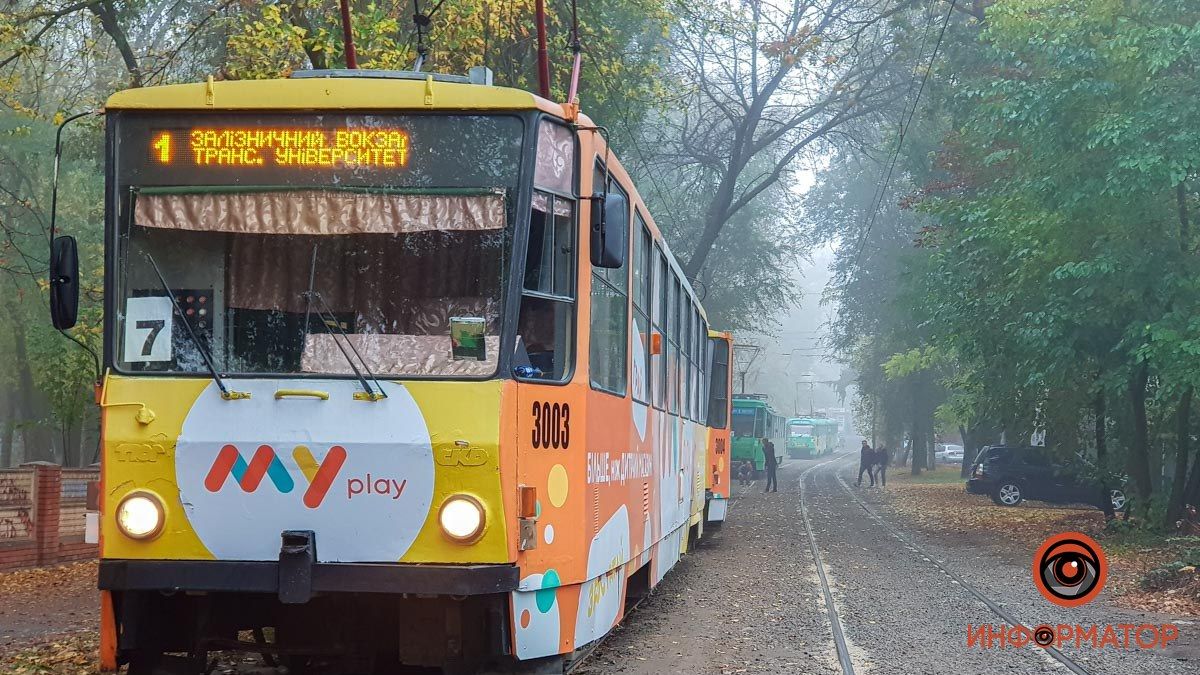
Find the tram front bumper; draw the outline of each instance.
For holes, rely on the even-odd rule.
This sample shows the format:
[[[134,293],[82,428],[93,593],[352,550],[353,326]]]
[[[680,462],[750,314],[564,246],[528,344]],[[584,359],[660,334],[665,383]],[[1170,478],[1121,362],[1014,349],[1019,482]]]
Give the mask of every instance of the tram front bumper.
[[[483,595],[516,591],[519,583],[519,569],[513,565],[469,565],[358,563],[318,563],[311,566],[311,590],[315,593],[364,593],[440,595]],[[107,591],[163,591],[249,593],[276,594],[280,592],[280,563],[275,561],[216,561],[102,560],[99,565],[98,588]]]

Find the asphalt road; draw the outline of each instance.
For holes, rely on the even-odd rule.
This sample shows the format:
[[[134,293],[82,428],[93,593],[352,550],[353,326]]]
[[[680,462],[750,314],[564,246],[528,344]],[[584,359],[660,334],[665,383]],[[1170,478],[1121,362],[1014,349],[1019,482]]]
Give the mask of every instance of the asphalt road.
[[[888,508],[881,490],[854,486],[854,457],[792,462],[781,468],[779,493],[762,494],[760,481],[736,496],[728,522],[685,559],[644,604],[594,652],[578,673],[842,673],[832,627],[800,507],[802,475],[805,483],[803,499],[845,641],[850,668],[857,674],[939,674],[1050,673],[1166,675],[1200,672],[1200,624],[1118,608],[1103,596],[1081,608],[1063,609],[1048,603],[1034,588],[1028,565],[1039,542],[1029,542],[1027,551],[1010,551],[1008,555],[959,541],[937,540],[915,534]],[[1166,651],[1063,646],[1061,661],[1037,646],[984,648],[967,646],[968,626],[1009,624],[998,612],[1024,625],[1178,623],[1181,636]]]

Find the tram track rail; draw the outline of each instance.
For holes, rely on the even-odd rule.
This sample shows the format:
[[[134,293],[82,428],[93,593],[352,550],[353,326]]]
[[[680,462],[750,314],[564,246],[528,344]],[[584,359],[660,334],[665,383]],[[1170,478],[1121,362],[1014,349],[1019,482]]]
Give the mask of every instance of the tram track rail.
[[[855,671],[845,636],[845,632],[840,619],[809,515],[805,499],[806,495],[806,481],[809,475],[819,468],[844,459],[845,455],[840,455],[814,465],[802,472],[799,479],[800,493],[800,511],[817,572],[828,619],[839,664],[844,675],[854,675]]]
[[[839,471],[835,469],[834,476],[843,489],[863,510],[875,522],[908,548],[936,567],[948,577],[1010,626],[1021,626],[1029,628],[1024,622],[1019,621],[1010,613],[1004,609],[1000,605],[948,567],[898,528],[883,518],[852,490]],[[1056,648],[1048,647],[1036,647],[1076,675],[1094,675],[1094,673]],[[831,462],[827,462],[809,469],[810,471]]]

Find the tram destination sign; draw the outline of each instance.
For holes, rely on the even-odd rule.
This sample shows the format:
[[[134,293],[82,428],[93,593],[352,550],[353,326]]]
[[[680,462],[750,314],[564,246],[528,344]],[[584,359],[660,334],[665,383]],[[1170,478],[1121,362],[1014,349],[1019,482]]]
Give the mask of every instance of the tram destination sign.
[[[152,130],[148,150],[151,163],[169,167],[182,165],[191,167],[252,169],[256,167],[269,167],[317,170],[347,168],[401,169],[409,165],[410,143],[408,131],[400,128],[366,128],[334,127],[330,128],[262,126],[258,127],[197,126],[189,129]]]
[[[509,114],[482,115],[343,112],[178,114],[179,113],[118,113],[111,126],[118,184],[137,186],[383,186],[399,188],[515,187],[522,156],[524,123],[518,116]]]

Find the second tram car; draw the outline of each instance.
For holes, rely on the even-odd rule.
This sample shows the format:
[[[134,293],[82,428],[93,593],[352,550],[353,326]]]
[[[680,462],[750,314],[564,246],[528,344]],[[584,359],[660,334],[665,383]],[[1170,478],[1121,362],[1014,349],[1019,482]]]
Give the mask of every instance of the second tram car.
[[[817,457],[832,452],[840,447],[840,424],[838,420],[818,417],[794,418],[787,420],[788,430],[787,447],[788,457],[796,459]]]
[[[731,403],[733,337],[731,333],[710,330],[708,334],[709,364],[709,408],[707,414],[707,425],[709,429],[707,470],[705,475],[706,483],[706,522],[721,523],[727,516],[732,461],[730,421]]]

